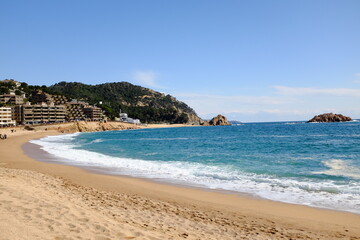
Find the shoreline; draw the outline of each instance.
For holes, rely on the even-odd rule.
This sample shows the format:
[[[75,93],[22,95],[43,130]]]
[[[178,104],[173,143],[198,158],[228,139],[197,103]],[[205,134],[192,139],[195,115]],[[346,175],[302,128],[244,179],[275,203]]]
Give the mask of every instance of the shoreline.
[[[101,169],[97,167],[91,167],[81,166],[74,164],[68,163],[58,160],[59,158],[41,149],[39,145],[29,142],[25,142],[21,147],[26,156],[30,157],[36,161],[53,164],[57,164],[61,165],[74,167],[79,168],[91,173],[96,174],[116,177],[120,177],[132,179],[136,179],[147,182],[151,182],[157,184],[164,185],[168,185],[177,187],[182,188],[196,189],[201,191],[212,192],[223,194],[228,194],[247,198],[254,199],[266,200],[276,202],[281,202],[264,198],[254,195],[250,193],[233,191],[224,189],[213,189],[198,185],[185,184],[173,182],[169,179],[168,180],[159,178],[151,178],[141,177],[123,174],[113,174],[109,173],[105,170]],[[323,208],[308,206],[312,208],[327,209]],[[334,210],[340,212],[346,212],[348,211]],[[299,204],[293,204],[295,205],[301,205]],[[30,139],[33,140],[38,140],[36,139]],[[328,210],[333,210],[332,208]],[[292,204],[294,203],[287,203]]]
[[[238,196],[244,198],[274,202],[307,207],[316,209],[333,211],[338,212],[349,213],[354,214],[360,216],[360,213],[349,211],[343,210],[310,205],[306,204],[296,203],[291,202],[279,201],[267,198],[262,197],[251,193],[229,190],[218,188],[210,188],[205,186],[187,183],[177,182],[173,180],[169,179],[157,178],[143,177],[124,174],[118,173],[110,173],[107,168],[101,168],[94,166],[88,166],[74,164],[73,162],[68,162],[59,160],[60,158],[49,153],[41,149],[41,147],[34,143],[28,142],[20,146],[25,154],[25,155],[37,161],[53,164],[57,164],[61,165],[74,167],[79,168],[88,172],[95,174],[104,175],[123,178],[133,179],[163,185],[167,185],[182,188],[193,189],[201,191],[209,192],[213,192],[223,194]],[[31,140],[37,140],[36,138]]]
[[[20,147],[32,139],[59,134],[55,131],[41,131],[41,132],[21,134],[14,136],[10,136],[7,140],[0,142],[0,170],[31,172],[31,176],[42,174],[51,179],[55,178],[65,182],[72,188],[76,188],[76,193],[80,189],[92,189],[102,192],[107,196],[122,194],[141,202],[135,206],[126,205],[128,209],[142,209],[147,201],[154,203],[160,209],[160,213],[148,212],[144,213],[140,211],[140,215],[149,214],[150,220],[152,215],[161,214],[165,220],[160,221],[163,227],[152,226],[155,235],[163,239],[173,238],[178,239],[201,239],[208,238],[217,240],[216,236],[222,236],[222,239],[249,239],[288,238],[304,239],[309,238],[332,239],[360,239],[360,227],[356,224],[360,222],[360,216],[352,213],[308,207],[307,206],[276,202],[269,200],[244,197],[237,194],[229,194],[213,191],[205,191],[200,189],[159,183],[131,177],[106,175],[90,172],[77,167],[37,161],[25,155]],[[138,223],[128,227],[141,232],[144,236],[149,233],[149,229]],[[116,205],[116,201],[99,196],[100,204],[94,206],[104,208],[104,204]],[[192,228],[183,236],[182,232],[191,225],[204,224],[203,228]],[[177,228],[169,232],[163,231],[164,226],[170,227],[166,222]],[[174,214],[170,209],[178,208],[178,214]],[[7,223],[0,216],[0,223]],[[134,212],[131,218],[139,218]],[[222,229],[218,234],[214,229]],[[185,214],[191,211],[193,215]],[[140,240],[148,237],[139,237]],[[149,222],[143,221],[149,226]],[[204,218],[199,218],[199,214]]]
[[[229,188],[223,188],[222,185],[218,184],[214,187],[201,181],[187,181],[181,178],[177,178],[173,176],[161,177],[155,174],[142,174],[141,169],[140,173],[132,171],[131,167],[125,165],[115,167],[115,165],[109,166],[103,165],[102,162],[106,163],[106,159],[100,162],[96,161],[98,158],[107,157],[106,153],[97,153],[104,156],[90,157],[91,161],[86,161],[82,164],[83,156],[88,154],[82,151],[83,155],[79,155],[75,152],[71,155],[67,154],[66,158],[60,156],[61,152],[58,151],[53,154],[45,151],[41,149],[43,144],[31,141],[23,146],[25,153],[32,158],[41,161],[77,167],[96,174],[115,176],[138,179],[155,183],[176,186],[182,188],[194,188],[203,191],[214,192],[226,194],[230,194],[253,199],[260,199],[289,204],[300,205],[315,208],[340,212],[346,212],[360,215],[360,212],[354,201],[359,202],[355,199],[351,206],[346,208],[342,205],[338,205],[335,203],[331,205],[321,205],[321,200],[317,199],[310,201],[299,201],[298,199],[284,198],[275,198],[270,195],[262,195],[257,191],[250,189],[249,191],[241,190],[237,190]],[[28,154],[26,145],[30,145],[34,148],[38,149],[37,154]],[[65,135],[64,138],[66,138],[80,135],[76,134]],[[299,197],[307,198],[304,194]],[[116,157],[122,158],[121,156],[111,156]],[[155,127],[154,131],[158,131]],[[352,204],[350,200],[348,204]],[[330,199],[333,196],[329,196]],[[92,152],[91,148],[89,151]]]

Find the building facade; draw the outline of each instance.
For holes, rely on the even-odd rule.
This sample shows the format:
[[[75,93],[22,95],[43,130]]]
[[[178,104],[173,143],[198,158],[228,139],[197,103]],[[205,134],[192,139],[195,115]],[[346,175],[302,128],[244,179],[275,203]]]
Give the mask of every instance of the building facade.
[[[21,124],[33,124],[56,123],[60,123],[65,122],[66,112],[66,107],[63,105],[46,104],[45,103],[41,104],[32,105],[28,104],[19,105],[15,106],[14,116],[15,116],[17,122]]]
[[[93,121],[99,121],[103,119],[104,117],[101,109],[95,106],[88,106],[84,107],[84,113],[87,119]]]
[[[120,116],[119,120],[125,122],[135,124],[141,124],[140,120],[138,119],[129,118],[127,113],[120,113],[119,118]]]
[[[67,103],[66,106],[67,111],[67,115],[66,117],[67,121],[79,121],[83,120],[90,121],[99,121],[105,118],[103,114],[102,109],[98,107],[89,105],[87,102],[79,101],[75,99],[71,100],[73,101]]]
[[[9,126],[15,126],[16,124],[16,123],[12,118],[12,108],[8,107],[0,107],[0,127]]]
[[[23,104],[24,102],[24,98],[21,96],[20,96],[13,94],[3,94],[5,95],[0,95],[0,103],[5,104],[16,105]]]
[[[38,91],[33,91],[30,98],[30,101],[35,104],[40,104],[44,102],[50,104],[50,103],[54,103],[56,105],[65,105],[68,101],[66,97],[61,95],[54,95],[46,93],[41,90],[36,90]]]

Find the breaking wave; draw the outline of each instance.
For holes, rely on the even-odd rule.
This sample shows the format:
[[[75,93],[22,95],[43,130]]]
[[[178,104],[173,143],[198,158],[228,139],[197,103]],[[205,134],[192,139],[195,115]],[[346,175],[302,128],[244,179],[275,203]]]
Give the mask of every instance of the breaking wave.
[[[81,145],[77,143],[76,138],[80,133],[65,135],[47,137],[37,140],[33,140],[30,142],[38,145],[47,152],[58,157],[63,163],[83,167],[91,167],[108,174],[126,175],[163,181],[191,186],[195,186],[213,189],[219,189],[253,194],[253,195],[272,200],[318,207],[348,211],[360,214],[360,185],[356,182],[352,183],[338,182],[327,179],[323,180],[290,177],[282,178],[274,175],[249,173],[237,168],[224,164],[209,164],[193,162],[175,161],[162,161],[115,157],[87,150],[78,149]],[[359,168],[354,167],[339,159],[336,159],[328,161],[324,161],[324,165],[330,169],[313,173],[317,174],[324,174],[334,176],[343,176],[358,179],[360,179],[360,172]],[[101,142],[99,138],[93,141]]]

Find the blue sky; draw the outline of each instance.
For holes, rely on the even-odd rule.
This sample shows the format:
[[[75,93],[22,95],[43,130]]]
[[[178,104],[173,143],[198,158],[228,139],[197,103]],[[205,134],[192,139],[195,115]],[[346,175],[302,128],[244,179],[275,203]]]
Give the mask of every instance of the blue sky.
[[[80,0],[8,1],[0,0],[0,79],[11,78],[31,84],[50,85],[60,81],[75,81],[90,84],[126,81],[170,94],[187,103],[203,118],[208,118],[220,112],[229,118],[247,122],[256,121],[307,120],[316,114],[327,112],[341,113],[360,119],[360,1],[340,0],[312,1],[266,0],[238,1],[184,0],[173,1],[147,0],[140,1]]]

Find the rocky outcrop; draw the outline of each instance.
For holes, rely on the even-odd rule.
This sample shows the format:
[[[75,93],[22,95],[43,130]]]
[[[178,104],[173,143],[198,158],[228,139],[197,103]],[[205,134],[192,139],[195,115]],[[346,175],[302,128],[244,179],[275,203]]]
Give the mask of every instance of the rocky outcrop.
[[[55,125],[37,127],[39,131],[40,130],[42,130],[39,128],[45,128],[45,127],[49,130],[57,130],[58,132],[65,133],[86,132],[108,131],[115,130],[116,130],[139,129],[140,127],[136,125],[128,123],[118,122],[90,122],[81,121],[77,122],[74,122]]]
[[[350,117],[344,116],[341,114],[326,113],[324,114],[318,115],[309,120],[308,122],[341,122],[352,121],[352,119]]]
[[[231,125],[228,121],[226,117],[222,115],[220,115],[220,114],[208,121],[202,122],[201,125],[206,126],[222,126]]]

